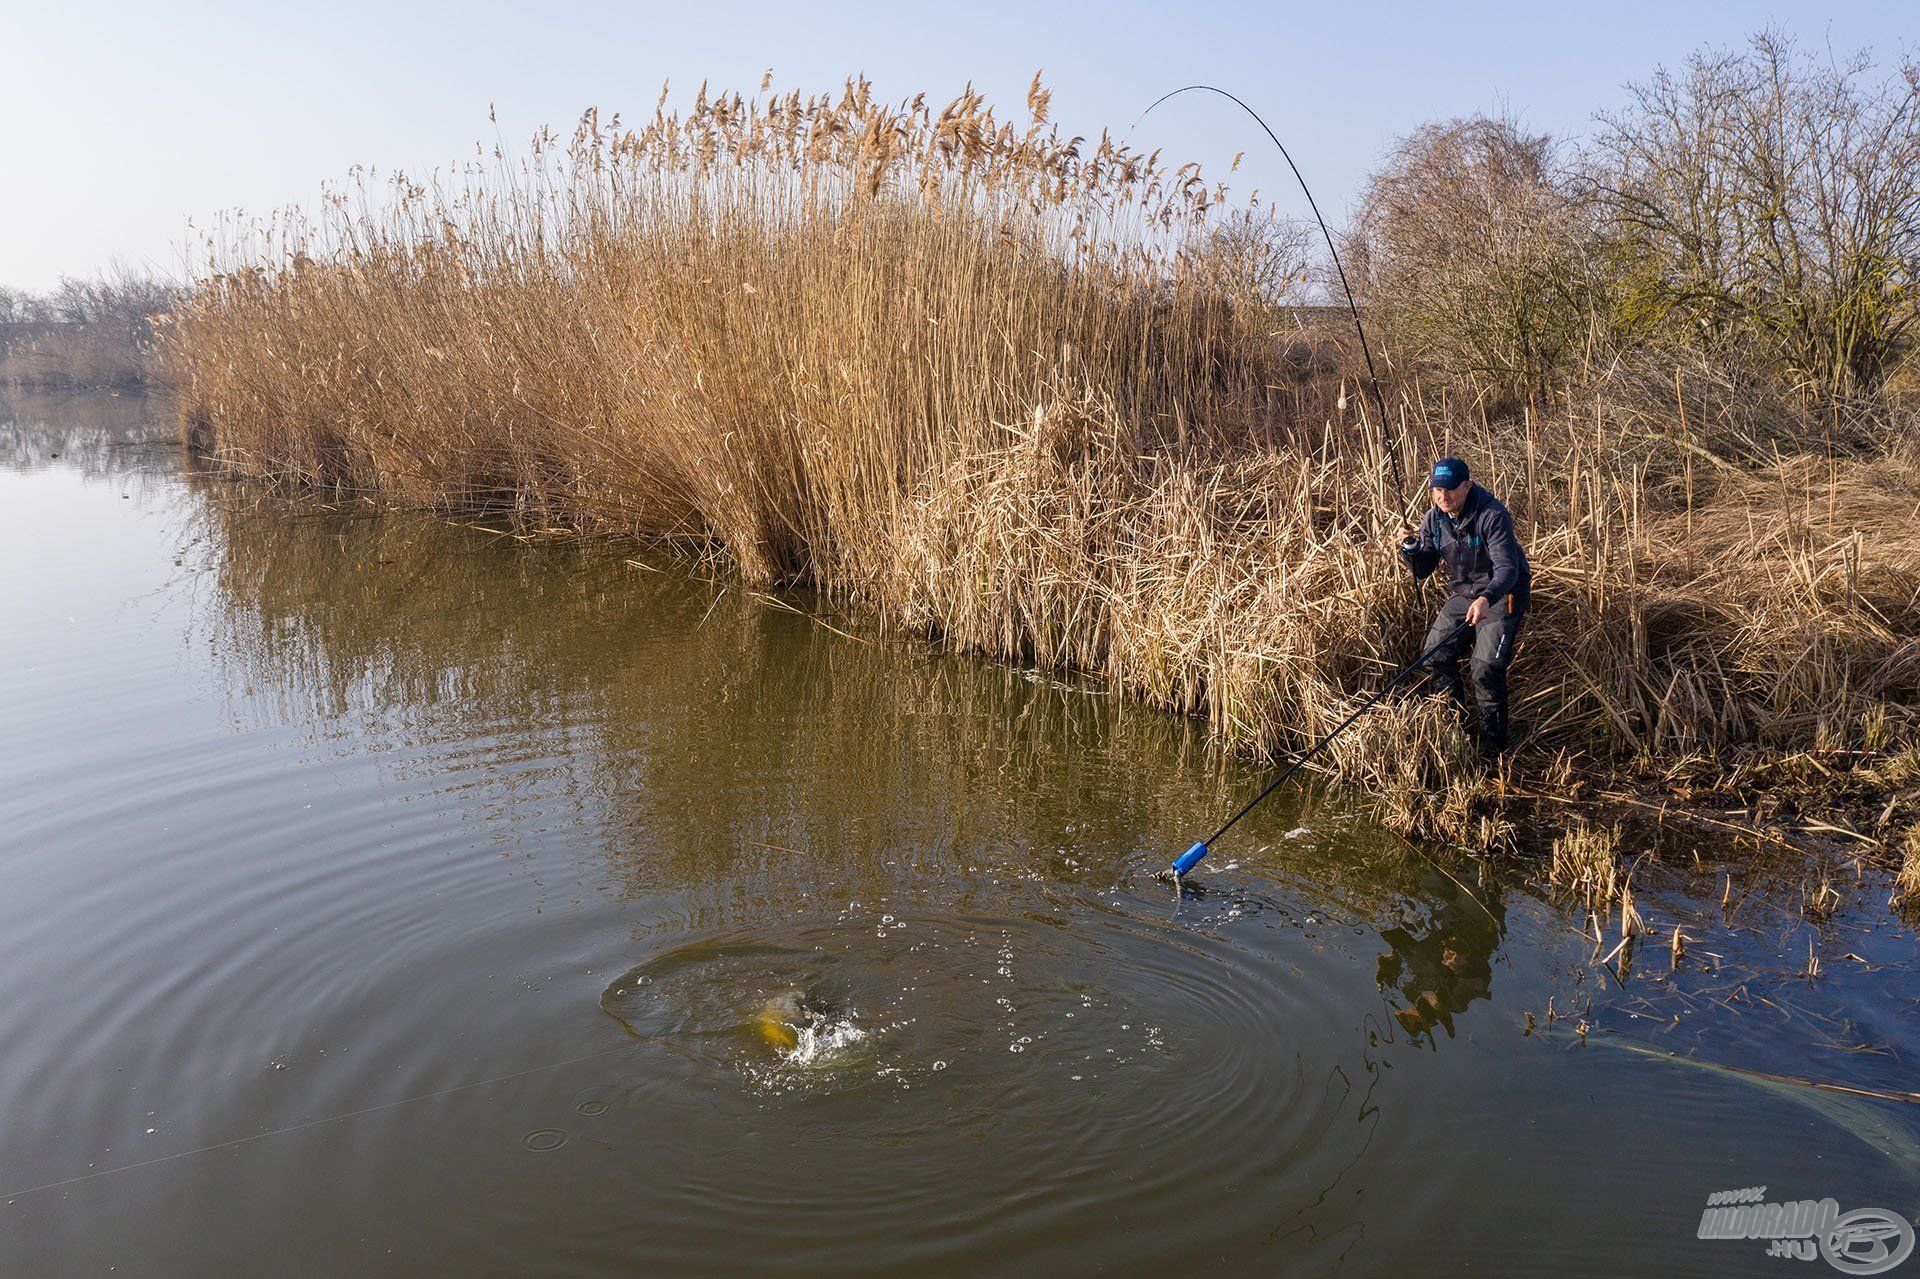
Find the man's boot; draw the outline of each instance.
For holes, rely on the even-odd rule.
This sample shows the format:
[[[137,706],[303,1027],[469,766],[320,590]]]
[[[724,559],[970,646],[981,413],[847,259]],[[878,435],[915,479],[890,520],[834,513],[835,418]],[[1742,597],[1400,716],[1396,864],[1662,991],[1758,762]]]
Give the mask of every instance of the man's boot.
[[[1508,745],[1508,733],[1507,714],[1504,708],[1492,710],[1482,710],[1477,741],[1478,749],[1482,758],[1491,760],[1504,753]]]
[[[1492,759],[1502,753],[1508,745],[1508,720],[1506,667],[1504,663],[1477,654],[1472,669],[1474,698],[1479,715],[1478,750],[1483,759]]]

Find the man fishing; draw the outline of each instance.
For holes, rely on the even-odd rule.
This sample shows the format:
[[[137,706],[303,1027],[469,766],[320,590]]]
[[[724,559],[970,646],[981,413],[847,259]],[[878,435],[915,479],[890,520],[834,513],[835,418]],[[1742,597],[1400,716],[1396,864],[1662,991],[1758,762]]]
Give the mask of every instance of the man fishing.
[[[1400,549],[1418,581],[1426,578],[1443,559],[1449,567],[1453,593],[1439,613],[1422,648],[1424,663],[1435,684],[1449,694],[1465,720],[1467,705],[1458,665],[1471,648],[1471,668],[1480,715],[1479,746],[1484,756],[1495,756],[1507,747],[1507,674],[1528,602],[1531,576],[1527,559],[1515,535],[1508,511],[1497,499],[1470,481],[1467,464],[1456,458],[1443,458],[1434,465],[1430,481],[1433,505],[1418,528],[1402,524]],[[1176,883],[1196,867],[1217,841],[1344,730],[1413,673],[1420,662],[1408,665],[1293,761],[1209,837],[1192,845],[1173,862],[1168,873]]]
[[[1443,560],[1449,569],[1452,590],[1429,631],[1422,649],[1435,648],[1424,663],[1435,686],[1452,698],[1465,722],[1468,704],[1459,669],[1461,660],[1471,651],[1471,674],[1479,715],[1478,745],[1483,756],[1497,756],[1508,744],[1508,672],[1529,600],[1531,570],[1505,505],[1471,479],[1466,462],[1449,456],[1435,463],[1430,479],[1432,506],[1418,527],[1402,525],[1401,553],[1418,581],[1426,579]],[[1457,631],[1462,620],[1472,628],[1470,632]]]

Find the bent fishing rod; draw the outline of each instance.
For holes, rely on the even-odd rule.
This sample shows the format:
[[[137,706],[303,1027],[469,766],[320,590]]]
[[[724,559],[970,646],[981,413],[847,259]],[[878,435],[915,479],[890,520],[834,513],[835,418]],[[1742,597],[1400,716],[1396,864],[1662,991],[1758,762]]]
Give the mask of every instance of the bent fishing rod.
[[[1191,84],[1164,94],[1147,107],[1135,121],[1135,126],[1161,104],[1179,95],[1194,91],[1207,91],[1228,99],[1251,116],[1278,149],[1306,198],[1324,238],[1339,279],[1361,347],[1367,371],[1367,386],[1380,418],[1383,447],[1393,469],[1396,502],[1405,502],[1405,475],[1363,323],[1334,240],[1311,192],[1290,154],[1273,130],[1252,107],[1232,93],[1209,84]]]
[[[1257,795],[1243,806],[1210,836],[1194,844],[1172,864],[1171,873],[1176,882],[1197,865],[1211,850],[1210,846],[1297,772],[1302,766],[1363,714],[1375,705],[1428,659],[1470,627],[1463,619],[1439,641],[1427,649],[1397,673],[1392,679],[1304,752]]]

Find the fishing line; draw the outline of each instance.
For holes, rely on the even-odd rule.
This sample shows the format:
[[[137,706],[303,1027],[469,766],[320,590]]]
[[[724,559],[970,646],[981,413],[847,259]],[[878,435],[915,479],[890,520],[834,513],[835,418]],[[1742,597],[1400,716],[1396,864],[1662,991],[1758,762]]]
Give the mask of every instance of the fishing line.
[[[1284,145],[1260,115],[1248,104],[1230,92],[1208,84],[1191,84],[1164,94],[1145,109],[1130,127],[1129,131],[1161,104],[1172,98],[1191,91],[1208,91],[1228,99],[1250,115],[1278,149],[1304,194],[1323,235],[1343,290],[1362,350],[1367,370],[1367,385],[1380,417],[1383,446],[1393,469],[1396,499],[1402,499],[1406,489],[1405,475],[1396,440],[1392,432],[1386,406],[1362,320],[1340,257],[1328,227],[1308,186]]]
[[[505,1082],[633,1049],[634,1044],[623,1045],[511,1073],[383,1103],[201,1147],[17,1190],[4,1195],[7,1204],[27,1195],[87,1182],[121,1173],[244,1145],[270,1138],[474,1089]]]

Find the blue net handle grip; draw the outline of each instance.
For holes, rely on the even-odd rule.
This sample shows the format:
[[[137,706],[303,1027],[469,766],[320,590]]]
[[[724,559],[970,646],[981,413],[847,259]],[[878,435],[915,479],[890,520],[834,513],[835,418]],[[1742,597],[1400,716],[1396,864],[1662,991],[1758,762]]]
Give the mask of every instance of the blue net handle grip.
[[[1173,872],[1176,877],[1181,877],[1193,869],[1210,851],[1206,842],[1196,842],[1173,863]]]

